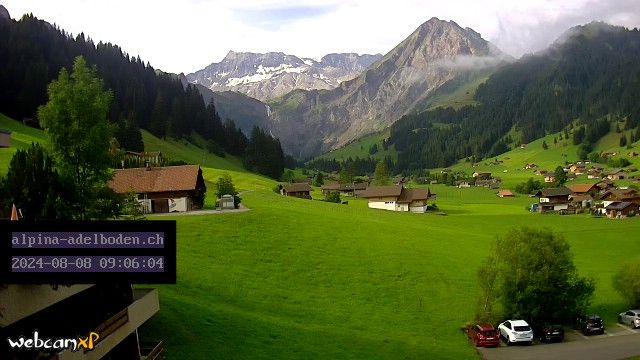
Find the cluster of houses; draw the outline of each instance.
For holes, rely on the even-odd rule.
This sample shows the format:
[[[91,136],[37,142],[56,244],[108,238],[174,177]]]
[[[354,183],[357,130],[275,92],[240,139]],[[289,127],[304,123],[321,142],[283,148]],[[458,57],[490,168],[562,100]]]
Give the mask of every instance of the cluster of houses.
[[[574,184],[567,187],[547,188],[540,190],[534,195],[539,198],[539,202],[532,205],[531,210],[542,213],[551,212],[558,212],[562,214],[575,213],[577,209],[588,209],[594,214],[601,215],[605,215],[610,218],[616,218],[632,216],[639,214],[640,208],[640,193],[636,190],[632,188],[614,188],[610,181],[602,181],[595,184]]]
[[[589,179],[596,179],[621,180],[631,178],[624,169],[618,168],[607,171],[601,166],[596,164],[590,165],[590,161],[579,161],[576,163],[570,164],[562,168],[566,174],[569,180],[573,180],[577,178],[577,176],[586,174]],[[544,177],[544,183],[552,183],[556,181],[555,175],[554,171],[540,170],[536,164],[526,164],[524,168],[525,170],[534,169],[535,176],[536,175]]]
[[[468,180],[459,180],[455,182],[455,186],[459,188],[468,188],[472,186],[489,188],[490,189],[498,189],[501,184],[501,178],[497,177],[493,177],[491,172],[474,172],[472,175],[473,179],[472,181]]]
[[[343,196],[345,196],[368,199],[368,208],[418,213],[423,213],[427,211],[428,201],[436,199],[436,195],[431,193],[429,189],[406,188],[404,185],[405,179],[394,179],[395,185],[383,186],[372,186],[364,182],[358,182],[342,184],[338,183],[330,183],[321,186],[321,190],[325,195],[331,192],[338,192]],[[280,193],[285,196],[291,196],[300,198],[311,199],[311,193],[312,189],[309,183],[304,182],[284,184],[280,185]]]

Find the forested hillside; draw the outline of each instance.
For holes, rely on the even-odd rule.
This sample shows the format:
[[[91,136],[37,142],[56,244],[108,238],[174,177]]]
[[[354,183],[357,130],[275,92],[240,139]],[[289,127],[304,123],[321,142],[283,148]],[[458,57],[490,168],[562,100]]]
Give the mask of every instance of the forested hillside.
[[[475,97],[479,105],[464,107],[458,110],[450,109],[438,109],[406,116],[391,126],[389,144],[393,144],[400,153],[398,160],[398,170],[408,170],[447,166],[462,158],[469,157],[481,158],[498,154],[508,150],[509,146],[529,142],[551,132],[557,132],[575,122],[579,127],[596,128],[596,121],[606,116],[616,119],[625,119],[626,129],[635,129],[640,122],[640,33],[637,29],[629,30],[600,23],[590,23],[570,30],[548,49],[540,53],[526,56],[514,63],[503,66],[478,88]],[[585,140],[585,148],[587,153],[589,143]]]
[[[206,103],[197,88],[192,85],[183,85],[178,77],[157,70],[137,57],[131,57],[116,45],[101,42],[96,44],[82,33],[75,37],[56,27],[31,15],[26,15],[20,21],[0,18],[0,112],[16,119],[33,119],[32,125],[37,126],[37,107],[47,102],[47,85],[56,78],[62,68],[70,69],[76,56],[83,56],[90,65],[96,66],[99,75],[113,94],[113,101],[109,111],[109,120],[116,125],[115,136],[122,149],[137,151],[142,151],[144,147],[140,129],[146,129],[157,137],[188,138],[194,132],[200,134],[206,141],[208,151],[224,156],[225,152],[233,155],[244,156],[247,145],[252,143],[232,120],[222,121],[211,99]],[[276,149],[272,155],[280,159],[279,165],[284,161],[282,149]],[[271,170],[270,175],[283,172],[280,168]],[[261,150],[269,152],[272,146]],[[270,141],[279,144],[276,139]]]

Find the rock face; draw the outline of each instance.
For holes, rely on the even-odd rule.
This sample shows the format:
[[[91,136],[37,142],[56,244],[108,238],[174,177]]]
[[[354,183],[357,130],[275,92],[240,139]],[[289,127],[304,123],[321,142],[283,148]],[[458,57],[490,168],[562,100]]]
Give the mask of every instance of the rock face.
[[[10,15],[8,11],[4,6],[0,4],[0,19],[11,19]]]
[[[352,53],[342,54],[330,54],[323,57],[319,62],[312,59],[301,58],[279,52],[272,52],[264,54],[239,52],[230,51],[220,63],[213,63],[205,68],[186,76],[189,82],[202,85],[214,91],[237,91],[260,100],[264,101],[276,98],[296,89],[331,89],[337,87],[342,81],[353,79],[383,55],[360,55]]]
[[[494,66],[508,58],[476,32],[468,28],[464,29],[454,22],[448,22],[433,18],[420,26],[406,39],[356,78],[340,83],[339,87],[331,90],[294,91],[271,103],[272,111],[270,118],[272,132],[281,139],[286,151],[300,160],[341,146],[361,136],[387,127],[412,109],[441,86],[462,74]]]

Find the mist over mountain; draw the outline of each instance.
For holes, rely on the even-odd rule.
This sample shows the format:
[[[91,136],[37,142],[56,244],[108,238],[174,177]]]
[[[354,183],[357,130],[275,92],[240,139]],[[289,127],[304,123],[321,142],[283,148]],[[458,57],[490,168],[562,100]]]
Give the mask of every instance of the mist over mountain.
[[[286,150],[298,158],[309,157],[341,146],[363,135],[386,128],[403,115],[411,111],[444,84],[470,72],[493,67],[511,59],[482,38],[480,34],[469,28],[463,28],[455,23],[432,18],[420,26],[406,39],[356,78],[342,83],[337,88],[330,90],[293,91],[272,103],[271,125],[274,133],[280,137]]]
[[[383,55],[360,55],[353,53],[329,54],[325,56],[319,61],[285,54],[281,52],[257,53],[230,51],[221,62],[211,64],[203,69],[187,75],[188,82],[202,85],[214,91],[237,91],[257,99],[264,101],[276,98],[296,89],[331,89],[337,87],[341,82],[353,79]]]

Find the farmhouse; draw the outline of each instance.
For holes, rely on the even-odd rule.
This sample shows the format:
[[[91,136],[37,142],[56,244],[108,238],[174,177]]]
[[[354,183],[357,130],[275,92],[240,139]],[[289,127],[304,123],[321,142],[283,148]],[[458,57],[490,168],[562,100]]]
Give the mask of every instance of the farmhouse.
[[[394,185],[392,186],[373,186],[366,189],[361,197],[369,199],[368,204],[369,208],[381,209],[395,211],[408,211],[418,213],[424,213],[427,208],[427,201],[435,196],[435,194],[431,194],[429,189],[409,189],[405,188],[401,185]]]
[[[605,211],[608,218],[619,218],[624,217],[633,216],[637,214],[639,210],[639,205],[633,203],[631,202],[626,201],[622,202],[614,202],[605,207]]]
[[[455,184],[458,188],[469,188],[471,186],[468,181],[464,180],[458,180],[460,181],[456,181]]]
[[[625,170],[623,169],[621,169],[617,168],[619,169],[614,169],[607,173],[607,179],[612,180],[620,180],[625,179]]]
[[[552,211],[556,211],[565,210],[569,209],[570,202],[569,197],[571,194],[571,190],[565,187],[561,187],[557,188],[547,188],[540,190],[535,194],[539,199],[539,211],[542,213]]]
[[[525,165],[525,169],[535,169],[539,166],[538,165],[534,163],[530,163]]]
[[[6,129],[0,129],[0,148],[7,148],[11,146],[11,131]]]
[[[489,172],[474,172],[472,176],[478,180],[487,180],[491,179],[491,173]]]
[[[148,152],[140,152],[126,151],[125,156],[124,156],[127,161],[140,164],[141,166],[150,165],[157,166],[161,166],[163,163],[163,157],[162,153],[158,151]]]
[[[596,195],[598,191],[598,189],[595,184],[573,184],[567,187],[572,191],[572,195],[581,195],[588,194],[592,196]]]
[[[504,190],[500,190],[497,194],[497,196],[502,198],[507,197],[514,197],[514,195],[511,190],[505,189]]]
[[[153,167],[122,169],[114,170],[113,178],[108,182],[108,186],[115,192],[119,194],[135,193],[144,213],[152,213],[183,212],[202,208],[206,187],[199,165],[182,165],[184,166]]]
[[[338,192],[344,196],[348,196],[359,197],[364,191],[367,187],[367,183],[361,182],[357,183],[346,183],[348,184],[332,183],[326,184],[321,186],[322,194],[326,195],[331,192]]]
[[[311,190],[311,186],[305,182],[299,183],[293,183],[281,185],[280,191],[282,195],[287,196],[296,197],[300,198],[311,199],[311,195],[310,194]]]
[[[600,200],[602,201],[605,208],[609,205],[615,202],[623,202],[628,201],[640,205],[640,194],[635,190],[630,188],[628,189],[610,189],[603,192],[600,196]]]
[[[569,172],[576,175],[581,175],[585,173],[586,171],[586,169],[585,165],[581,164],[574,164],[569,167]]]

